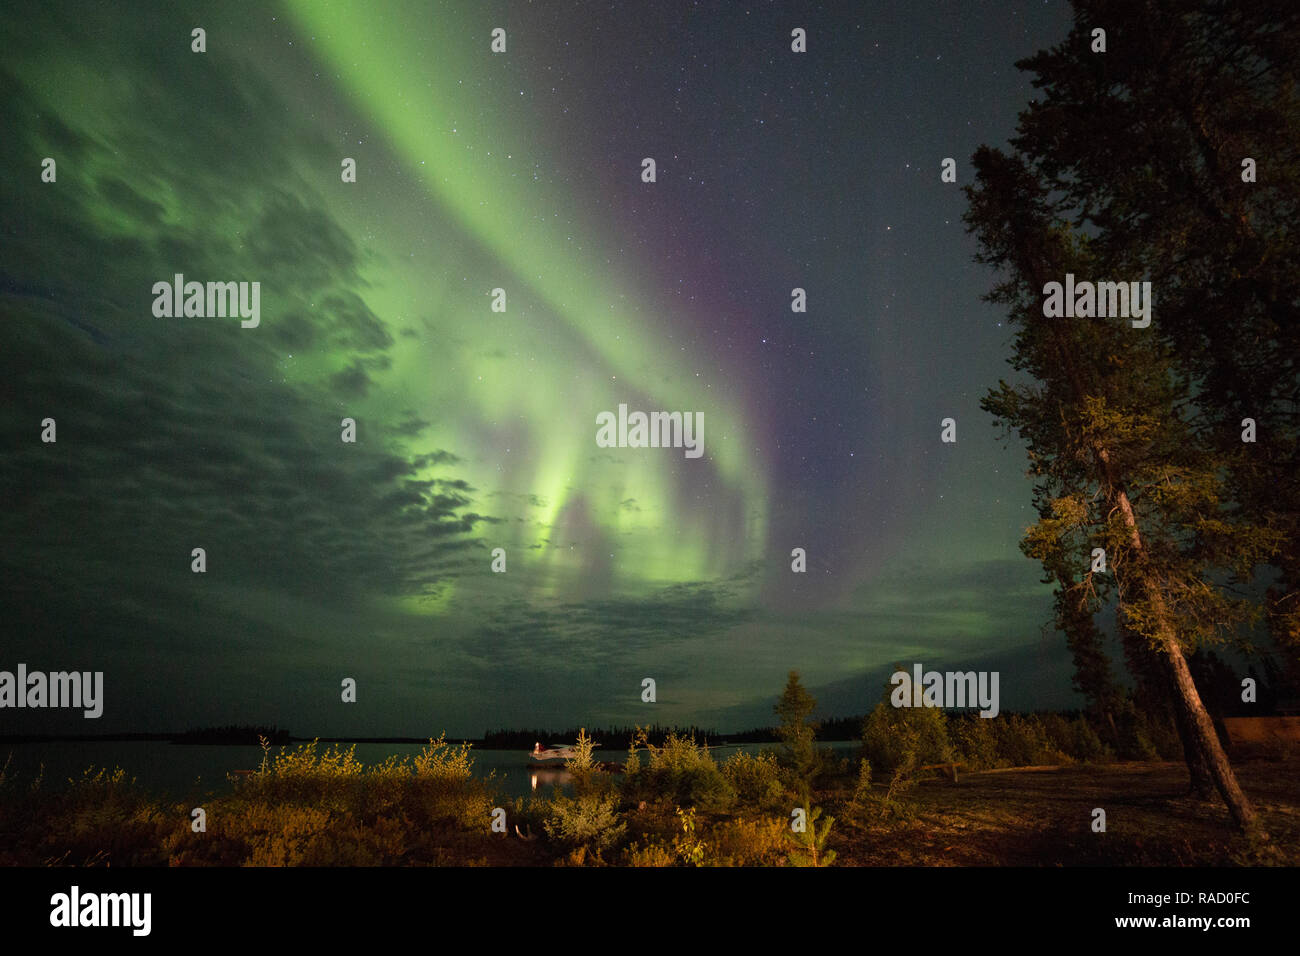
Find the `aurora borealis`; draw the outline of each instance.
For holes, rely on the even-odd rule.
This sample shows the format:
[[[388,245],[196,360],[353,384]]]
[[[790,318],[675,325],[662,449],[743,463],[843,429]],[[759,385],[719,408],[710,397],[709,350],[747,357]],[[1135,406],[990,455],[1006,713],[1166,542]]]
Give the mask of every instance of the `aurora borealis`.
[[[150,9],[40,3],[4,19],[2,300],[4,661],[105,672],[104,732],[262,721],[322,735],[477,734],[489,726],[696,722],[728,730],[767,722],[787,669],[798,669],[828,715],[866,712],[894,661],[1001,668],[1003,709],[1071,703],[1069,654],[1048,622],[1051,592],[1016,545],[1032,516],[1022,448],[1001,442],[978,400],[1007,370],[1008,339],[960,222],[973,147],[1005,139],[1031,90],[1011,62],[1066,33],[1061,4],[835,4],[299,2]],[[702,413],[705,452],[597,447],[596,416],[620,407]],[[151,287],[180,273],[197,280],[260,282],[261,321],[153,316]],[[81,731],[74,714],[7,715],[10,730]],[[957,157],[958,185],[940,183],[940,161]],[[357,679],[357,704],[339,703],[341,678]],[[939,421],[957,418],[958,443],[941,444]],[[790,52],[792,27],[808,29],[808,53]],[[807,549],[808,573],[790,572],[794,547]],[[340,442],[341,419],[357,421],[357,443]],[[656,678],[658,702],[641,703],[644,676]],[[506,53],[488,49],[494,27],[507,30]],[[807,290],[808,312],[791,312],[793,288]],[[57,420],[57,443],[40,442],[44,418]],[[192,548],[206,549],[207,572],[191,572]],[[42,158],[57,160],[57,181],[41,182]],[[656,159],[657,181],[641,182],[642,158]],[[206,30],[206,53],[191,52],[192,28]],[[505,549],[507,572],[491,571],[492,549]],[[356,183],[341,181],[343,159],[356,159]]]

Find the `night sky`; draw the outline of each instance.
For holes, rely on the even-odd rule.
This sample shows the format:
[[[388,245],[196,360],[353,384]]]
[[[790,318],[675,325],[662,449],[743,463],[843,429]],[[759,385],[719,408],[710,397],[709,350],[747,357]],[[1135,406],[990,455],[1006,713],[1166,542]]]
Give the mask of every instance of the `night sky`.
[[[303,735],[477,735],[489,727],[693,722],[725,731],[766,723],[789,668],[798,669],[827,716],[872,708],[894,663],[1001,670],[1002,709],[1075,705],[1064,638],[1050,631],[1051,589],[1016,545],[1033,515],[1023,447],[1002,437],[978,401],[1009,369],[1011,330],[982,296],[993,283],[961,221],[973,149],[1005,142],[1033,91],[1013,61],[1061,41],[1070,27],[1066,3],[302,2],[147,6],[36,3],[1,20],[0,391],[3,594],[0,669],[104,671],[104,715],[5,710],[0,732],[138,732],[241,722],[277,723]],[[152,286],[179,273],[194,281],[260,281],[261,325],[242,329],[238,317],[154,317]],[[702,412],[704,453],[596,446],[596,415],[629,410]],[[940,442],[940,419],[956,418],[958,443]],[[957,158],[957,184],[940,182],[942,158]],[[342,678],[357,679],[357,703],[340,702]],[[641,702],[641,678],[657,680],[658,702]],[[794,547],[807,549],[808,573],[791,573]],[[192,28],[206,29],[207,53],[191,53]],[[342,418],[356,419],[357,443],[340,441]],[[808,52],[791,52],[793,28],[807,29]],[[490,52],[493,28],[507,30],[507,52]],[[57,182],[41,182],[42,158],[57,160]],[[793,288],[807,290],[807,313],[791,312]],[[207,573],[190,571],[194,547],[206,549]],[[44,418],[57,420],[57,443],[40,441]],[[655,158],[657,182],[641,182],[642,158]],[[357,182],[341,181],[343,158],[356,159]],[[506,312],[491,310],[494,288],[506,290]],[[490,570],[498,546],[508,571]]]

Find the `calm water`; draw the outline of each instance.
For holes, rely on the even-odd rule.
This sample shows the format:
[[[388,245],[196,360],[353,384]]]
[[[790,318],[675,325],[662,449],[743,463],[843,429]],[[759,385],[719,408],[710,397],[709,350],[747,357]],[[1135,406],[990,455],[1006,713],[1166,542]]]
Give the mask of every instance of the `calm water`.
[[[11,744],[0,747],[0,766],[9,761],[8,773],[29,781],[44,766],[45,786],[65,785],[69,777],[80,777],[88,767],[121,768],[147,790],[169,798],[183,799],[213,792],[224,792],[232,786],[226,775],[235,770],[256,770],[263,756],[258,746],[180,745],[158,742],[61,742],[33,744]],[[511,798],[568,784],[568,774],[562,769],[531,765],[526,751],[472,750],[475,774],[485,777],[494,772],[500,793]],[[366,765],[378,764],[391,755],[405,756],[419,754],[422,744],[356,744],[356,758]],[[750,744],[713,748],[714,759],[720,762],[738,751],[757,752],[775,745]],[[830,742],[822,744],[843,757],[851,756],[855,742]],[[626,751],[597,749],[596,755],[603,760],[622,762]],[[318,744],[318,754],[330,745]]]

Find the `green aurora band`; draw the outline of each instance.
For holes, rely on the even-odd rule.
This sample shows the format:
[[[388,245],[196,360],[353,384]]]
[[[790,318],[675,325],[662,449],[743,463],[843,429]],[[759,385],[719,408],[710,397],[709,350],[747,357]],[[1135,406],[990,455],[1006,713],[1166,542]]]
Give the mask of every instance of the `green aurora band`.
[[[459,81],[493,65],[488,22],[456,22],[452,9],[439,24],[437,49],[407,27],[417,9],[310,1],[290,4],[302,33],[339,76],[340,84],[422,183],[429,201],[452,215],[468,239],[479,244],[501,263],[509,310],[504,316],[488,311],[488,288],[479,289],[480,315],[459,312],[453,321],[474,334],[476,361],[432,374],[426,350],[395,350],[393,372],[433,415],[437,423],[429,436],[440,448],[484,447],[483,434],[503,429],[529,443],[530,458],[522,467],[508,466],[504,443],[461,467],[476,487],[534,500],[524,537],[504,541],[515,569],[520,545],[527,556],[521,563],[542,593],[552,592],[562,577],[583,572],[583,551],[599,545],[589,540],[573,552],[560,531],[580,497],[582,514],[616,552],[615,586],[631,590],[712,578],[737,568],[764,552],[766,507],[765,464],[752,454],[755,433],[738,400],[706,387],[682,368],[682,352],[656,336],[653,309],[636,303],[632,277],[615,275],[604,258],[580,251],[602,245],[594,234],[575,245],[568,230],[539,214],[538,195],[510,171],[550,161],[539,154],[540,130],[505,129],[490,119],[499,111]],[[622,401],[632,408],[704,411],[705,458],[688,462],[676,451],[646,450],[601,458],[594,442],[596,413]],[[367,302],[381,315],[409,310],[413,299],[438,301],[438,279],[425,273],[404,275],[399,264],[367,276],[373,287]],[[518,353],[519,325],[541,312],[561,323],[568,334],[545,352],[528,357],[525,368],[491,357]],[[715,525],[709,519],[708,496],[728,491],[739,499],[743,528]],[[543,205],[552,209],[577,209],[573,196],[549,195]],[[629,188],[643,187],[630,168]]]

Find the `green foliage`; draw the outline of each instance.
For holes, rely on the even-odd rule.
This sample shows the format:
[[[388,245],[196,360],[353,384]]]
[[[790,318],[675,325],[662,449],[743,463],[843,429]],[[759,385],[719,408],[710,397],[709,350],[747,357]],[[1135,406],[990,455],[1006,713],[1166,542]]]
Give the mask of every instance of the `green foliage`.
[[[633,774],[624,776],[623,787],[625,798],[630,801],[666,799],[679,806],[696,807],[709,812],[721,812],[731,807],[736,797],[734,789],[720,770],[706,747],[697,744],[693,738],[670,734],[661,747],[650,744],[643,735],[639,741],[648,759],[647,763]]]
[[[1245,405],[1201,377],[1222,364],[1187,361],[1189,350],[1202,352],[1205,339],[1175,330],[1199,327],[1221,339],[1220,322],[1203,327],[1208,273],[1240,289],[1242,273],[1224,272],[1187,248],[1201,239],[1180,229],[1161,235],[1174,218],[1218,207],[1241,153],[1234,149],[1220,155],[1205,126],[1217,104],[1203,92],[1269,21],[1265,16],[1245,27],[1207,75],[1196,75],[1203,49],[1221,44],[1219,18],[1195,21],[1133,9],[1132,29],[1160,38],[1165,60],[1193,73],[1171,87],[1162,70],[1157,93],[1139,56],[1112,60],[1083,53],[1082,35],[1021,65],[1040,71],[1042,99],[1030,105],[1010,152],[982,147],[974,153],[975,184],[967,187],[967,225],[979,238],[977,260],[998,270],[998,282],[986,299],[1003,305],[1016,332],[1011,365],[1022,374],[1016,386],[1003,381],[985,395],[980,406],[1026,442],[1037,523],[1027,530],[1020,546],[1057,585],[1056,617],[1076,655],[1076,682],[1099,708],[1111,701],[1096,633],[1087,622],[1107,602],[1115,602],[1127,662],[1144,696],[1169,697],[1188,719],[1205,718],[1199,695],[1175,679],[1183,655],[1210,643],[1243,640],[1264,611],[1247,593],[1255,572],[1275,557],[1290,579],[1300,582],[1300,552],[1286,528],[1296,523],[1260,499],[1242,504],[1242,444],[1234,434],[1244,408],[1274,407],[1281,394],[1259,395]],[[1069,273],[1093,281],[1118,274],[1163,276],[1150,282],[1161,311],[1151,330],[1133,329],[1129,316],[1045,314],[1044,295]],[[1259,352],[1277,357],[1281,335],[1275,317],[1300,302],[1300,283],[1291,282],[1284,307],[1274,298],[1238,373],[1261,368]],[[1214,740],[1188,759],[1215,772],[1235,822],[1244,828],[1253,814]],[[1144,130],[1141,151],[1117,163],[1125,147],[1108,136],[1105,145],[1090,136],[1101,116],[1113,131],[1115,115],[1133,117]],[[1184,190],[1199,177],[1169,145],[1180,142],[1211,167],[1227,162],[1205,185],[1209,192],[1190,198]],[[1011,725],[1002,744],[1020,760],[1044,748],[1033,727]],[[1230,220],[1200,223],[1231,246],[1249,226],[1245,202]],[[1245,285],[1273,289],[1283,270],[1273,267]],[[1177,191],[1152,206],[1149,196],[1166,178]],[[1292,409],[1300,393],[1292,368],[1285,391]],[[1104,549],[1106,572],[1093,571],[1093,550]],[[1222,116],[1221,134],[1238,127],[1238,117]],[[1151,150],[1164,151],[1151,178]],[[1235,349],[1243,338],[1235,333],[1222,346]],[[1239,268],[1257,270],[1260,262],[1243,259]],[[1294,461],[1285,479],[1296,490]],[[1220,318],[1235,322],[1238,314],[1228,308]],[[1149,112],[1131,113],[1140,98]],[[1300,37],[1300,19],[1288,28]],[[1154,249],[1155,235],[1169,244]]]
[[[949,721],[948,728],[956,755],[967,768],[974,771],[992,769],[1006,765],[999,750],[995,723],[1004,717],[984,718],[974,714],[964,714]]]
[[[575,793],[583,794],[593,789],[598,779],[602,779],[602,772],[595,758],[592,740],[586,733],[585,728],[580,728],[572,757],[565,760],[564,764],[571,777]]]
[[[1145,709],[1135,707],[1130,704],[1121,714],[1119,720],[1120,733],[1119,752],[1122,759],[1135,760],[1177,760],[1183,758],[1182,745],[1172,720],[1167,713],[1153,713]]]
[[[1188,456],[1225,479],[1223,489],[1189,475],[1147,485],[1162,509],[1187,515],[1188,540],[1214,565],[1239,571],[1262,554],[1247,525],[1279,531],[1278,551],[1269,558],[1282,573],[1265,600],[1272,635],[1300,661],[1300,509],[1300,434],[1295,413],[1300,395],[1295,356],[1300,355],[1300,260],[1294,254],[1296,216],[1300,206],[1300,90],[1295,81],[1295,51],[1300,48],[1300,8],[1285,0],[1226,5],[1204,0],[1150,5],[1075,0],[1076,26],[1067,40],[1020,63],[1039,92],[1022,117],[1013,145],[1035,190],[1051,196],[1054,216],[1088,234],[1097,274],[1149,277],[1156,292],[1157,316],[1143,336],[1168,352],[1170,378],[1195,383],[1187,406],[1178,410],[1195,428]],[[1096,56],[1088,50],[1087,28],[1105,20],[1109,33],[1160,51],[1158,56]],[[995,214],[1004,222],[1023,220],[1029,208],[1027,188],[1014,190],[1022,200]],[[1244,444],[1240,438],[1243,415],[1260,423],[1260,445]],[[1259,161],[1258,182],[1243,182],[1243,158]],[[1234,505],[1216,515],[1208,506],[1212,497]],[[1150,612],[1137,616],[1142,627],[1150,626]]]
[[[344,749],[332,744],[322,753],[318,753],[318,740],[291,749],[283,747],[272,757],[267,746],[263,746],[263,762],[258,771],[239,785],[247,799],[279,803],[289,802],[310,803],[329,809],[341,809],[349,804],[355,793],[362,766],[355,756],[355,746]]]
[[[995,732],[998,738],[999,753],[1008,766],[1025,766],[1048,765],[1057,763],[1057,753],[1052,747],[1045,730],[1036,716],[1009,714],[1003,719],[996,719]]]
[[[638,741],[635,734],[630,742],[627,755],[624,766],[625,770],[625,780],[632,780],[639,771],[641,767],[638,746]]]
[[[906,798],[916,786],[924,766],[950,763],[954,759],[953,748],[948,735],[948,719],[943,709],[928,707],[893,707],[890,701],[890,690],[887,684],[883,698],[864,721],[862,741],[864,758],[859,768],[859,784],[852,806],[857,816],[908,816],[911,812]],[[874,793],[870,786],[872,768],[890,772],[889,784],[883,794]]]
[[[786,862],[788,853],[787,824],[779,817],[719,820],[705,836],[705,858],[711,866],[774,866]]]
[[[787,684],[781,697],[773,709],[781,722],[777,732],[782,742],[784,761],[803,788],[810,786],[821,767],[814,745],[815,727],[810,718],[816,706],[816,701],[802,686],[798,672],[791,670],[788,675]]]
[[[788,855],[788,861],[792,866],[803,867],[823,867],[832,865],[837,855],[835,851],[825,848],[835,817],[829,817],[821,821],[822,811],[820,807],[810,808],[806,803],[804,808],[807,827],[801,832],[790,831],[786,836],[791,845]]]
[[[676,865],[678,861],[674,850],[660,841],[652,841],[645,844],[636,844],[631,846],[625,851],[624,862],[630,867],[668,867]]]
[[[872,769],[869,761],[862,758],[859,762],[859,768],[852,795],[845,807],[849,822],[860,824],[872,818],[882,816],[881,798],[872,787]]]
[[[1059,715],[1049,715],[1047,726],[1049,738],[1056,749],[1068,759],[1059,762],[1077,761],[1084,763],[1097,763],[1106,762],[1113,759],[1113,754],[1087,719],[1081,715],[1069,721]]]
[[[412,760],[412,772],[417,779],[451,785],[463,784],[473,779],[473,759],[471,755],[472,744],[467,743],[453,745],[446,742],[444,735],[435,740],[431,739]]]
[[[861,758],[853,796],[853,800],[859,803],[871,795],[872,789],[872,770],[870,762]]]
[[[727,865],[744,865],[754,856],[762,856],[771,846],[764,847],[760,827],[750,827],[742,821],[722,822],[715,833],[707,836],[701,832],[695,808],[678,808],[674,810],[675,822],[670,839],[661,833],[649,835],[646,840],[629,846],[624,854],[624,860],[629,866],[644,867]]]
[[[685,865],[698,866],[702,865],[705,857],[705,847],[703,842],[698,839],[696,829],[695,808],[684,810],[679,807],[676,811],[681,823],[682,831],[675,841],[675,847],[678,856]]]
[[[881,701],[864,721],[862,741],[864,754],[874,768],[890,771],[908,762],[916,766],[951,762],[953,750],[948,739],[946,714],[942,709],[927,707],[893,707],[887,699]]]
[[[601,851],[614,846],[623,838],[627,825],[618,821],[618,797],[614,794],[586,793],[572,798],[557,794],[549,801],[544,825],[546,833],[554,840],[571,847],[585,847],[590,850]]]
[[[182,822],[163,845],[173,864],[308,866],[352,866],[391,865],[418,860],[437,863],[443,852],[438,841],[485,833],[494,799],[490,781],[474,777],[470,745],[451,745],[441,736],[410,757],[391,756],[375,766],[365,767],[355,758],[355,748],[330,747],[321,754],[315,742],[271,755],[267,747],[260,770],[236,786],[232,796],[208,800],[208,833],[194,835]]]
[[[474,776],[470,744],[453,745],[446,743],[445,735],[430,741],[411,762],[412,783],[408,800],[409,808],[416,818],[434,826],[449,824],[468,830],[474,830],[482,826],[493,804],[491,793],[493,783],[490,777],[486,780]]]
[[[725,761],[721,768],[724,776],[735,792],[737,806],[760,811],[776,809],[784,803],[787,791],[781,780],[780,768],[776,756],[770,751],[764,750],[755,755],[744,752],[738,752]]]

